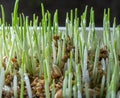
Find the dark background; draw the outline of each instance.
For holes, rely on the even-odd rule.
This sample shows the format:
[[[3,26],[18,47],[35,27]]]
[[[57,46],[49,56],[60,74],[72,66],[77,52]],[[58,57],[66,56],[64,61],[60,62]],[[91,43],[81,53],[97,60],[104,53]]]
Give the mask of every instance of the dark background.
[[[78,8],[79,16],[83,13],[84,10],[86,5],[88,5],[88,11],[92,6],[95,12],[95,22],[96,26],[102,26],[103,20],[103,14],[104,8],[110,8],[111,10],[111,27],[113,22],[113,17],[116,17],[117,19],[117,24],[119,24],[120,22],[120,0],[19,0],[19,13],[23,13],[22,12],[26,15],[24,16],[29,16],[29,20],[30,18],[31,20],[34,13],[39,16],[39,22],[41,19],[41,1],[44,5],[45,9],[50,11],[52,15],[52,17],[54,13],[57,8],[59,12],[59,25],[64,27],[65,23],[66,12],[70,12],[71,8],[72,9]],[[13,12],[13,11],[15,0],[0,0],[0,4],[2,4],[4,6],[6,14],[6,21],[9,23],[11,23],[11,12]],[[89,22],[89,14],[87,17],[87,18]],[[0,18],[1,16],[1,10],[0,12]],[[88,25],[88,22],[87,23]]]

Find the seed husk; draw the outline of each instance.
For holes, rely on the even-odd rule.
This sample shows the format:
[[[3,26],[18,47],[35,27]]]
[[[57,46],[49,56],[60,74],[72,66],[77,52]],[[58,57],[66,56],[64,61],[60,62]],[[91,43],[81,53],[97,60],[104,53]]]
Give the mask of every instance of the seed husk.
[[[61,70],[60,69],[57,65],[53,64],[53,69],[54,75],[55,77],[59,77],[62,76]]]
[[[61,89],[57,91],[55,95],[55,98],[63,98],[62,94],[62,90]]]

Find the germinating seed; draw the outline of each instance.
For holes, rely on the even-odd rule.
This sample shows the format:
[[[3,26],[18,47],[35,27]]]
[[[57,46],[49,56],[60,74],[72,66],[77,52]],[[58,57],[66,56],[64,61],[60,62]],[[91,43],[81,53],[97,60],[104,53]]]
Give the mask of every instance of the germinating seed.
[[[43,4],[41,4],[42,10],[42,18],[40,24],[38,21],[39,16],[33,15],[33,20],[29,21],[27,17],[22,14],[18,15],[18,6],[19,0],[16,0],[14,10],[12,16],[12,25],[7,24],[5,20],[5,14],[4,9],[2,5],[1,6],[2,17],[0,19],[0,46],[2,46],[0,49],[0,98],[18,98],[16,97],[25,98],[55,98],[84,98],[107,98],[105,97],[119,98],[120,78],[120,73],[119,75],[120,67],[119,65],[120,61],[120,44],[119,46],[120,38],[120,31],[119,26],[116,25],[116,19],[114,19],[113,28],[110,28],[110,9],[104,11],[103,20],[103,27],[101,33],[95,28],[94,15],[94,11],[91,7],[90,14],[90,19],[89,28],[86,27],[87,18],[88,14],[87,9],[87,5],[81,17],[78,17],[78,9],[71,10],[70,15],[70,18],[68,12],[66,16],[65,28],[59,28],[58,18],[58,10],[56,10],[53,20],[49,11],[45,11]]]

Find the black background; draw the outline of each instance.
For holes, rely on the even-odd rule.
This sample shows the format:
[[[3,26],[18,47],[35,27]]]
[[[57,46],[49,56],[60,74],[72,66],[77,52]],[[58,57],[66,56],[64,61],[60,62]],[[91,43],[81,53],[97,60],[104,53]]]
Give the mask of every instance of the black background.
[[[83,12],[85,8],[86,5],[88,5],[88,12],[89,12],[89,11],[92,6],[95,12],[95,22],[96,26],[102,26],[103,20],[103,12],[105,8],[110,8],[111,10],[111,18],[110,23],[111,21],[111,25],[112,27],[113,19],[115,16],[117,19],[117,24],[119,24],[120,22],[120,0],[19,0],[19,13],[23,13],[26,15],[24,16],[29,16],[29,20],[30,18],[31,20],[34,13],[39,16],[39,21],[41,21],[41,1],[44,5],[45,9],[50,11],[52,15],[52,17],[54,13],[57,8],[59,12],[59,25],[64,27],[65,23],[66,12],[70,12],[71,8],[72,9],[78,8],[79,18],[80,16]],[[5,8],[6,20],[9,23],[11,23],[11,14],[13,11],[15,0],[0,0],[0,5],[1,3],[4,7]],[[88,25],[89,17],[89,13],[88,14],[87,17],[87,23]],[[1,10],[0,12],[0,18],[1,16]]]

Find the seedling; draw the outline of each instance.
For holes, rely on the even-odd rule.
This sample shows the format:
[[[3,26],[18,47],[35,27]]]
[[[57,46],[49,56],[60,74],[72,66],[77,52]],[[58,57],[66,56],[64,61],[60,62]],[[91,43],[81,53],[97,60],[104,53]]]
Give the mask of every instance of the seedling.
[[[94,15],[94,11],[92,7],[89,14],[90,18],[89,27],[86,27],[87,17],[88,14],[87,9],[87,5],[81,17],[78,14],[78,10],[76,9],[66,13],[65,27],[62,30],[59,26],[59,20],[58,22],[59,15],[57,9],[52,20],[49,10],[45,11],[43,4],[41,4],[42,12],[42,18],[41,22],[37,22],[39,17],[34,14],[33,19],[29,21],[28,15],[27,17],[22,14],[18,15],[18,6],[19,0],[16,0],[15,6],[12,15],[12,23],[11,27],[6,21],[5,18],[4,9],[2,5],[1,6],[2,17],[0,19],[0,72],[0,98],[13,98],[11,97],[18,98],[16,97],[25,98],[27,97],[32,98],[52,98],[83,98],[81,97],[89,98],[93,97],[108,98],[113,98],[120,97],[120,84],[119,80],[120,75],[119,73],[120,69],[119,65],[120,61],[120,47],[119,43],[120,39],[120,27],[116,25],[116,19],[115,17],[112,29],[110,26],[110,9],[104,11],[103,18],[103,27],[100,34],[95,26]]]

